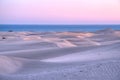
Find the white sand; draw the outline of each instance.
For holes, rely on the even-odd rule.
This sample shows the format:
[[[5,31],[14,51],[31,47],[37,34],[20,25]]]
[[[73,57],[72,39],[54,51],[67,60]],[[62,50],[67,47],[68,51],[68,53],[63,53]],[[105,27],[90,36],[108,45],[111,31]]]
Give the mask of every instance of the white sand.
[[[8,74],[13,73],[20,69],[22,66],[22,62],[18,59],[5,56],[0,56],[0,74]]]
[[[120,35],[119,37],[120,31],[108,30],[101,30],[103,31],[98,31],[93,33],[87,32],[43,32],[0,32],[0,80],[120,80]],[[2,38],[4,37],[5,39]]]

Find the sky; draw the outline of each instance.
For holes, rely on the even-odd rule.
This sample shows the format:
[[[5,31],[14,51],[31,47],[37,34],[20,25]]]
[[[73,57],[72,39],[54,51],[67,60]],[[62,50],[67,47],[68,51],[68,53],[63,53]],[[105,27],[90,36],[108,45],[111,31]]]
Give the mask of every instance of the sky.
[[[0,0],[0,24],[120,24],[120,0]]]

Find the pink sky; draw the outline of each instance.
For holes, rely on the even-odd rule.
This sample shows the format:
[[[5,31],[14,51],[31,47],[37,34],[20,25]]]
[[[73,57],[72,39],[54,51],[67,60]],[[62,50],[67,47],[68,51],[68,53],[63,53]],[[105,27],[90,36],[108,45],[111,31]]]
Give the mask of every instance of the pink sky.
[[[98,24],[96,23],[103,24],[116,24],[116,23],[120,24],[120,0],[0,0],[0,24]]]

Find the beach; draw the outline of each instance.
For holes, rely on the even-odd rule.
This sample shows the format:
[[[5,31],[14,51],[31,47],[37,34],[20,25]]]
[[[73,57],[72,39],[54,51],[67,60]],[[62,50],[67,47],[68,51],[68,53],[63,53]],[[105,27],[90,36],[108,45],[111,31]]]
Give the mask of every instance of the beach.
[[[48,32],[36,32],[26,31],[16,32],[12,31],[10,32],[4,31],[6,32],[0,32],[0,80],[120,80],[120,30],[106,29],[102,30],[100,30],[92,32],[86,31],[88,32],[82,31],[81,32],[75,31],[66,31],[60,32],[62,31],[54,32],[56,31]]]

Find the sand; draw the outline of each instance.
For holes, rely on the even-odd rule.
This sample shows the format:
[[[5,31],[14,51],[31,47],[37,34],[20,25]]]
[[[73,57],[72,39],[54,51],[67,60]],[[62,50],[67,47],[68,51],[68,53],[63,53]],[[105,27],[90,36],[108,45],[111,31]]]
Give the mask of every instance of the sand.
[[[110,30],[104,30],[93,32],[0,32],[0,80],[120,80],[120,31],[114,30],[108,29]]]

